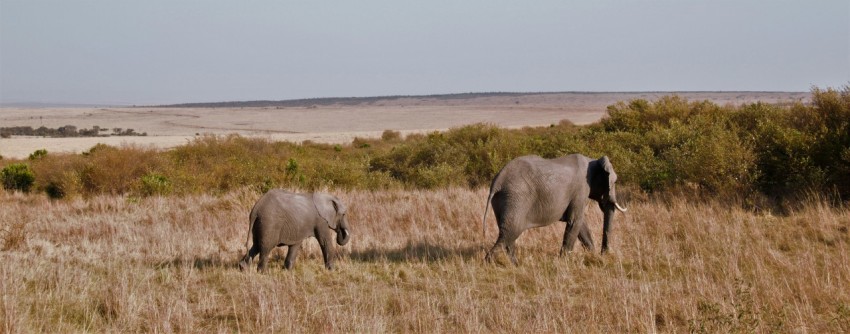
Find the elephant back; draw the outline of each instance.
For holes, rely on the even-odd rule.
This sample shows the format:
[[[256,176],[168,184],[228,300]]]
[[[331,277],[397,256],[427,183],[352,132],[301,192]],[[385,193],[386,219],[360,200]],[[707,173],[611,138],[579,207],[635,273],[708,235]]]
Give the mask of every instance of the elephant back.
[[[311,236],[318,217],[313,206],[311,197],[278,189],[268,192],[260,198],[254,208],[252,215],[259,217],[258,221],[260,228],[270,235],[278,236],[278,242],[289,245],[297,243],[306,237]]]

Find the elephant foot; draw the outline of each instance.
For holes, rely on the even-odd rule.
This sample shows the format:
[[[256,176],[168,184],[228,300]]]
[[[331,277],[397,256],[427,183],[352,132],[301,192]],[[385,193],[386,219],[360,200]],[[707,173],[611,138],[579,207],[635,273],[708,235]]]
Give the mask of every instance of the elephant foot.
[[[516,259],[509,254],[501,252],[489,252],[485,257],[485,261],[489,264],[494,264],[502,266],[507,266],[510,264],[517,266]]]
[[[573,251],[572,247],[567,247],[565,246],[561,248],[559,254],[560,257],[564,257],[568,256],[573,253]]]
[[[513,261],[507,253],[504,253],[504,256],[499,256],[499,252],[493,251],[491,251],[486,253],[485,258],[485,262],[489,264],[494,264],[492,263],[504,265],[509,261]]]

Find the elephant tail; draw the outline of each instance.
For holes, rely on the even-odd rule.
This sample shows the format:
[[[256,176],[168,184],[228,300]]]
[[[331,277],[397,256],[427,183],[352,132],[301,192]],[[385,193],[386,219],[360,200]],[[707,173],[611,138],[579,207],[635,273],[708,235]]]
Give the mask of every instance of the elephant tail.
[[[501,173],[496,176],[491,184],[490,189],[487,200],[486,200],[484,212],[482,220],[482,232],[483,238],[486,238],[486,219],[490,204],[496,192],[501,189],[497,189],[497,183],[500,177]]]
[[[258,216],[255,211],[256,210],[252,210],[249,217],[249,227],[246,239],[245,247],[250,253],[250,249],[248,246],[250,242],[252,234],[253,228],[258,218]]]

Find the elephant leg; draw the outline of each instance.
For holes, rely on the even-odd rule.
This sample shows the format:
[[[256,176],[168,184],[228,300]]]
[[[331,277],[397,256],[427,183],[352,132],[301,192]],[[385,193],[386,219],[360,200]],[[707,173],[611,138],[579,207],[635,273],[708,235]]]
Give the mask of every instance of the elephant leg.
[[[495,257],[496,252],[502,249],[509,258],[514,265],[517,265],[515,241],[519,235],[511,232],[507,232],[502,229],[500,229],[499,237],[494,245],[491,249],[487,254],[485,258],[486,262],[492,262],[493,255]]]
[[[334,268],[332,252],[331,248],[332,246],[332,241],[330,236],[330,232],[322,230],[323,234],[317,231],[315,236],[319,242],[322,253],[325,266],[328,270],[333,270]]]
[[[560,251],[560,255],[562,256],[571,251],[574,247],[576,241],[582,229],[586,229],[581,219],[575,219],[568,223],[566,229],[565,227],[565,232],[562,247]],[[588,233],[589,236],[589,230]]]
[[[258,268],[257,270],[262,273],[265,273],[269,255],[271,251],[271,249],[262,249],[260,250]]]
[[[327,248],[329,247],[322,247],[322,252],[325,265],[326,269],[330,270],[334,270],[334,265],[330,249]]]
[[[518,262],[516,256],[516,247],[515,242],[516,238],[513,238],[513,239],[507,242],[506,241],[505,248],[507,253],[513,265],[517,266]]]
[[[498,237],[495,243],[487,253],[485,259],[488,263],[492,261],[493,257],[500,249],[504,249],[504,250],[507,255],[507,251],[505,248],[505,234],[502,228],[500,228]]]
[[[500,232],[500,235],[496,242],[486,254],[485,259],[488,263],[492,262],[492,258],[496,252],[500,249],[504,247],[504,244],[502,235]]]
[[[582,227],[579,233],[578,238],[582,245],[586,250],[592,251],[594,248],[594,243],[588,226],[585,222]]]
[[[254,257],[259,253],[259,249],[255,243],[249,250],[247,254],[243,257],[239,263],[239,267],[241,271],[243,271],[247,270],[253,258]]]
[[[285,269],[290,270],[294,265],[298,254],[301,247],[300,243],[297,244],[289,246],[284,264]]]

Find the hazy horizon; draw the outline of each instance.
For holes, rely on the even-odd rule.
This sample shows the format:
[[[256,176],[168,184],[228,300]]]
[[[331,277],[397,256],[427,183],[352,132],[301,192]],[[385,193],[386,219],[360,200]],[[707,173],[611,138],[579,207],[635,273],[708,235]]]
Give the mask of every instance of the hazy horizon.
[[[812,3],[745,1],[612,1],[580,2],[547,1],[528,3],[489,1],[406,3],[375,1],[335,4],[255,1],[246,4],[223,1],[190,2],[32,1],[0,1],[0,104],[158,105],[179,103],[502,92],[633,92],[758,91],[802,92],[817,87],[839,87],[850,84],[850,2],[837,0]]]
[[[50,108],[73,107],[83,108],[106,107],[123,107],[166,106],[192,104],[237,103],[246,102],[257,102],[264,101],[279,102],[309,100],[336,99],[361,99],[419,97],[436,97],[459,96],[467,94],[486,95],[512,94],[525,95],[568,94],[632,94],[655,93],[687,94],[692,93],[809,93],[811,90],[802,90],[800,91],[572,91],[530,92],[472,92],[402,95],[358,96],[326,96],[299,98],[283,99],[234,100],[212,101],[185,101],[173,103],[155,104],[127,104],[105,103],[64,103],[60,101],[56,102],[35,102],[31,101],[9,102],[4,102],[0,101],[0,107],[43,108]]]

